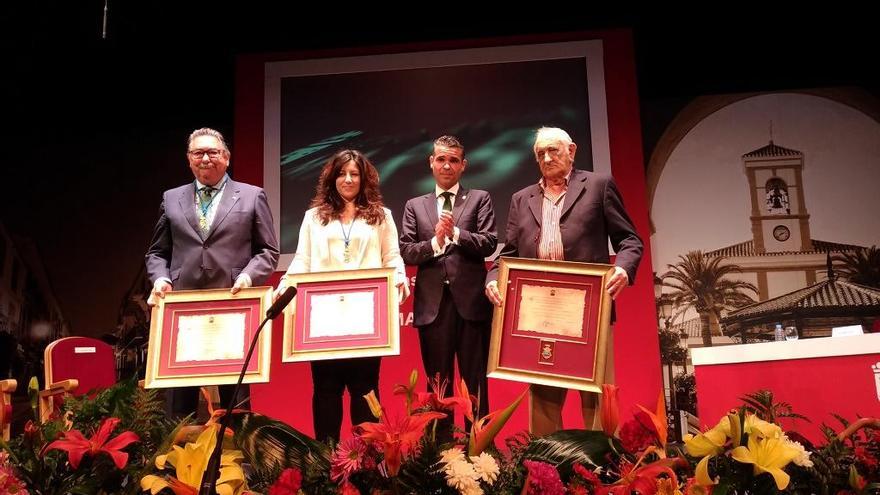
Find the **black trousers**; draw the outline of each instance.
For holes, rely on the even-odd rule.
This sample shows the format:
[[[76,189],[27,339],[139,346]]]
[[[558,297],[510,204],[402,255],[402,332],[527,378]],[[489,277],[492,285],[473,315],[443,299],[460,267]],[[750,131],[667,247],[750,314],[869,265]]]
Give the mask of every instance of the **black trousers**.
[[[377,357],[346,359],[310,362],[314,389],[312,403],[315,438],[320,441],[332,440],[339,441],[343,413],[342,408],[343,391],[347,388],[350,396],[350,415],[352,424],[356,425],[363,422],[377,422],[363,396],[374,390],[379,397],[378,383],[381,358]]]
[[[456,309],[449,287],[445,285],[437,317],[432,323],[418,328],[421,353],[424,367],[429,379],[433,379],[437,375],[448,383],[446,396],[454,394],[454,363],[457,359],[460,377],[465,381],[470,393],[478,398],[478,418],[489,413],[488,392],[488,381],[486,375],[491,325],[491,321],[472,321],[462,318]],[[437,437],[440,442],[451,441],[453,420],[451,415],[438,422]],[[466,430],[471,427],[466,421]]]
[[[198,415],[199,395],[199,387],[179,387],[170,389],[166,392],[167,402],[167,409],[171,416],[180,419],[190,414],[194,414]],[[242,384],[233,407],[248,409],[250,408],[249,395],[249,386],[246,384]],[[220,408],[226,408],[236,385],[220,385],[218,388],[220,399]]]

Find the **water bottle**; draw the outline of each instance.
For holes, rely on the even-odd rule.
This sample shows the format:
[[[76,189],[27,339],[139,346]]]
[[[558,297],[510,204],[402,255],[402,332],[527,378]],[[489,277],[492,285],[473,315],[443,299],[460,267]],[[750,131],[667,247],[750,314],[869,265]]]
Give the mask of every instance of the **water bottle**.
[[[774,340],[777,341],[783,341],[785,340],[785,336],[782,324],[780,323],[776,323],[775,327],[774,336]]]

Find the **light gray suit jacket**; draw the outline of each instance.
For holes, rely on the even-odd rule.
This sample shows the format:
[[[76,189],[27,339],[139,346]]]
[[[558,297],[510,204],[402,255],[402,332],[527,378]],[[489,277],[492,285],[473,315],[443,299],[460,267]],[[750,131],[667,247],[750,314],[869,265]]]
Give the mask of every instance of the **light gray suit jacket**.
[[[147,272],[152,283],[162,277],[170,279],[174,289],[230,288],[240,273],[247,273],[254,286],[265,284],[270,274],[275,270],[279,255],[278,244],[275,237],[272,216],[265,193],[261,188],[229,179],[209,231],[206,235],[199,229],[195,203],[195,182],[164,192],[159,218],[145,259]]]

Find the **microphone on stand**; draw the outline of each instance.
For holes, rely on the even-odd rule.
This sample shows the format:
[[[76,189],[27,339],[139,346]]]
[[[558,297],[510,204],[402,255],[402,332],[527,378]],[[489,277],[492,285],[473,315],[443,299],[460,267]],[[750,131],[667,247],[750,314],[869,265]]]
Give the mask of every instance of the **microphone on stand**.
[[[276,318],[281,312],[291,301],[296,294],[297,291],[295,287],[288,287],[274,303],[270,307],[266,312],[266,319],[269,320]]]
[[[232,410],[241,385],[261,331],[265,324],[278,316],[294,297],[297,291],[295,287],[288,287],[266,312],[266,316],[259,326],[254,335],[248,352],[245,358],[238,381],[226,407],[226,411],[217,434],[216,444],[203,474],[199,495],[216,495],[216,483],[219,476],[224,434],[232,419]]]

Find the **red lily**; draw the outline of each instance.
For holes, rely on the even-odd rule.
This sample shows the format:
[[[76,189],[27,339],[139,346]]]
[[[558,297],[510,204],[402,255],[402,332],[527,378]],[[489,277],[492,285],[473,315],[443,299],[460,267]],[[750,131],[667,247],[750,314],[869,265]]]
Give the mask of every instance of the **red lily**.
[[[43,453],[55,449],[67,451],[70,465],[76,470],[86,452],[93,457],[100,452],[104,452],[110,455],[115,465],[121,470],[126,464],[128,459],[128,453],[122,452],[121,449],[138,440],[138,435],[130,431],[123,432],[114,438],[108,441],[109,436],[121,419],[111,417],[104,420],[90,440],[86,439],[80,431],[72,430],[62,433],[62,438],[49,444],[44,448]]]
[[[409,454],[418,444],[424,432],[425,427],[433,420],[443,418],[445,414],[437,412],[418,413],[395,419],[389,419],[389,415],[383,412],[379,423],[361,423],[358,427],[361,431],[361,437],[369,443],[377,444],[384,454],[384,459],[390,476],[396,476],[401,466],[403,457]]]
[[[645,406],[637,405],[640,410],[634,414],[635,418],[645,427],[654,433],[663,449],[665,449],[668,434],[666,412],[663,391],[661,390],[659,394],[656,408],[656,412],[649,411]]]
[[[627,473],[618,481],[611,485],[597,487],[596,495],[628,495],[633,492],[645,495],[653,495],[657,493],[658,487],[657,480],[659,476],[665,475],[677,485],[678,480],[673,468],[685,468],[690,465],[683,458],[669,458],[656,461],[652,463],[632,470]],[[643,456],[636,465],[641,463]]]
[[[446,390],[449,383],[445,380],[441,380],[438,372],[433,379],[429,380],[429,385],[432,391],[430,393],[424,392],[417,393],[413,409],[418,409],[426,407],[433,411],[441,411],[452,412],[458,406],[465,410],[465,415],[468,416],[468,411],[472,411],[473,404],[477,399],[473,396],[468,396],[467,400],[459,396],[454,395],[446,398]],[[472,412],[470,418],[472,420]]]
[[[618,387],[610,384],[604,384],[602,387],[603,391],[603,395],[601,403],[600,416],[604,433],[610,437],[614,436],[618,428],[620,415],[619,410]]]

